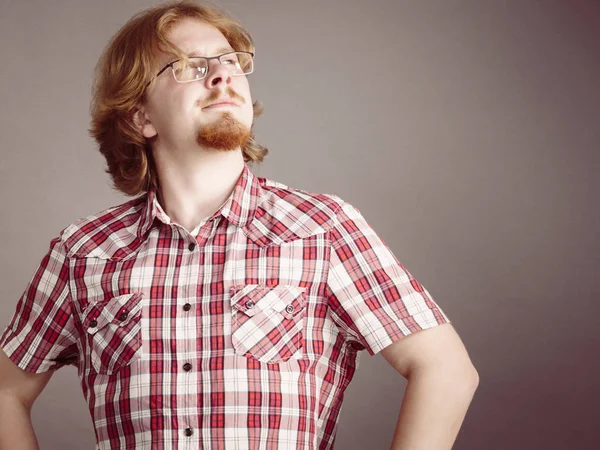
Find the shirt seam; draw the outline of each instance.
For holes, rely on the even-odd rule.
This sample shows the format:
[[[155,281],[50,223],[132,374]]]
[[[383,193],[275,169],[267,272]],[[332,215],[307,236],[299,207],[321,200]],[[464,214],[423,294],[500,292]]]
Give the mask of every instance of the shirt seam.
[[[338,214],[343,208],[343,203],[340,202],[338,208],[334,211],[333,224],[326,232],[329,250],[328,255],[328,260],[326,266],[326,273],[324,277],[325,281],[325,295],[328,308],[335,317],[339,320],[340,324],[334,320],[335,324],[349,336],[358,342],[362,344],[359,336],[356,335],[350,328],[343,325],[343,321],[329,306],[329,299],[333,292],[330,288],[328,283],[331,266],[331,255],[334,250],[332,245],[331,232],[339,224]],[[344,352],[347,353],[347,348],[350,342],[346,340],[344,344]]]
[[[68,267],[68,274],[66,282],[68,298],[67,303],[69,309],[69,313],[73,321],[75,322],[77,316],[74,312],[73,297],[71,289],[71,281],[72,259],[68,255],[66,245],[63,239],[63,236],[61,235],[60,245],[61,245]],[[75,342],[79,350],[81,350],[79,342],[80,340],[78,336],[74,336],[75,338]],[[73,330],[76,330],[75,326]]]

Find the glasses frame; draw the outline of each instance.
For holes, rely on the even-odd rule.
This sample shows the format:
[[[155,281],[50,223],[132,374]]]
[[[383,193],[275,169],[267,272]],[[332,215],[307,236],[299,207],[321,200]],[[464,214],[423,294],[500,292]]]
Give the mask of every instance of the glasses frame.
[[[246,51],[231,51],[217,56],[210,57],[200,56],[189,56],[188,59],[201,58],[207,60],[207,66],[210,67],[209,62],[210,60],[217,59],[221,65],[222,63],[221,58],[227,55],[234,53],[242,53],[251,55],[252,65],[252,69],[249,73],[235,74],[231,74],[231,76],[238,76],[247,75],[253,73],[254,67],[254,53]],[[171,72],[176,82],[181,83],[186,83],[203,80],[208,74],[209,70],[208,69],[202,78],[197,78],[192,80],[182,81],[177,80],[173,69],[173,65],[182,59],[178,59],[167,64],[156,74],[154,78],[156,78],[169,68],[171,68]],[[151,81],[147,84],[149,85]]]

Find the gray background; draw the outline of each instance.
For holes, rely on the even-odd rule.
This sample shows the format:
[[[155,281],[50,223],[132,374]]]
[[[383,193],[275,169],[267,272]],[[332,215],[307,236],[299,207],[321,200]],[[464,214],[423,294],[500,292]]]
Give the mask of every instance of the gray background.
[[[480,375],[480,384],[454,449],[598,449],[598,371],[599,215],[599,153],[600,5],[594,0],[518,0],[294,1],[240,0],[219,2],[250,30],[257,45],[256,72],[250,76],[253,98],[265,102],[265,115],[257,120],[256,137],[272,151],[255,173],[302,189],[336,194],[356,205],[405,266],[423,283],[454,323]],[[2,236],[0,322],[5,327],[30,276],[58,231],[77,219],[129,199],[111,190],[102,157],[87,133],[92,68],[107,41],[134,13],[155,3],[150,1],[2,0],[0,11],[0,195]],[[336,443],[336,449],[389,449],[406,382],[383,358],[363,352],[360,367],[345,396]],[[32,418],[42,449],[92,449],[95,443],[91,420],[74,367],[58,370],[34,406]]]

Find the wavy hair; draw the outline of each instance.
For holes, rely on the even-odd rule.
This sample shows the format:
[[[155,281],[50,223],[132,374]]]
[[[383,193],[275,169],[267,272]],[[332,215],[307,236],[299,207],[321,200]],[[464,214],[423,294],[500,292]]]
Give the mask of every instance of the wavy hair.
[[[138,12],[114,35],[104,49],[94,70],[90,111],[92,118],[89,133],[98,142],[100,151],[107,161],[106,173],[110,174],[113,182],[113,188],[129,196],[135,196],[158,186],[158,177],[149,141],[142,135],[133,122],[134,108],[137,104],[146,102],[146,86],[155,82],[154,76],[160,69],[157,55],[162,52],[181,59],[187,58],[183,51],[167,40],[166,35],[172,27],[184,18],[196,18],[217,28],[236,51],[255,51],[252,38],[239,22],[217,6],[204,2],[187,0],[166,3]],[[250,139],[242,148],[244,161],[249,163],[262,162],[269,150],[255,141],[252,124]],[[255,119],[263,113],[263,107],[259,101],[254,101],[253,106]]]

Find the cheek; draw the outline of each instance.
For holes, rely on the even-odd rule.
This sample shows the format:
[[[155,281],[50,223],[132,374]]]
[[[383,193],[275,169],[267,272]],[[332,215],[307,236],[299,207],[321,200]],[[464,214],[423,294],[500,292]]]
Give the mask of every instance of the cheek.
[[[244,110],[244,117],[246,120],[247,125],[251,126],[253,119],[253,112],[252,99],[247,80],[245,80],[244,84],[240,85],[240,89],[238,92],[245,98],[246,102],[243,106]]]
[[[242,114],[240,115],[240,119],[244,124],[250,128],[252,126],[253,118],[253,110],[252,105],[249,101],[248,103],[244,104],[242,108]]]
[[[244,97],[246,101],[251,103],[251,95],[249,86],[248,79],[244,77],[233,77],[235,83],[232,87],[236,93]]]
[[[194,110],[193,108],[185,103],[177,102],[172,101],[166,101],[160,105],[157,115],[156,127],[158,134],[167,139],[175,138],[187,130],[193,127],[198,118],[199,111]]]

